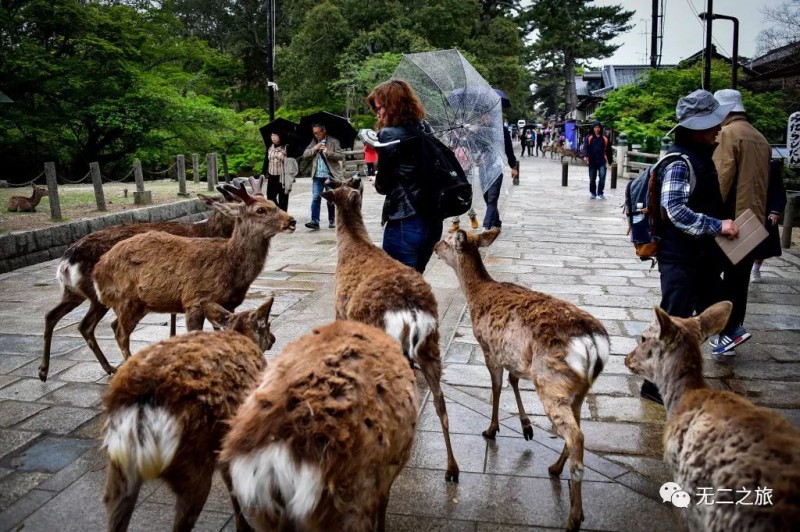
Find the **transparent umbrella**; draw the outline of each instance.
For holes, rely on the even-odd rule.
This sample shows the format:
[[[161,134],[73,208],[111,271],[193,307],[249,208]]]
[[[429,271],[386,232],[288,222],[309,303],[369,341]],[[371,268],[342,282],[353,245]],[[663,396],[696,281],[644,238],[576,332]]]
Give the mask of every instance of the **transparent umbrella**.
[[[477,189],[475,181],[477,177],[481,192],[485,192],[502,174],[504,167],[504,156],[503,123],[500,97],[466,59],[456,50],[436,51],[404,55],[392,77],[407,80],[415,90],[425,106],[427,118],[437,137],[454,151],[466,174]]]

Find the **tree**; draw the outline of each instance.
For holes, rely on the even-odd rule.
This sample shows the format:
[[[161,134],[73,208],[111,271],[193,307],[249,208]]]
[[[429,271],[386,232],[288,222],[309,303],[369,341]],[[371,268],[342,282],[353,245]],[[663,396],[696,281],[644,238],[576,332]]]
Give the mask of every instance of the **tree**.
[[[623,10],[621,6],[590,6],[592,0],[536,0],[532,6],[529,14],[538,35],[533,47],[536,52],[543,54],[553,52],[558,54],[563,74],[565,111],[570,113],[577,105],[577,94],[574,78],[576,66],[583,60],[604,58],[610,56],[620,45],[611,44],[611,41],[632,27],[628,24],[635,12]]]
[[[788,0],[775,7],[762,7],[761,11],[766,21],[769,25],[758,34],[758,52],[762,54],[779,47],[800,41],[800,0]]]

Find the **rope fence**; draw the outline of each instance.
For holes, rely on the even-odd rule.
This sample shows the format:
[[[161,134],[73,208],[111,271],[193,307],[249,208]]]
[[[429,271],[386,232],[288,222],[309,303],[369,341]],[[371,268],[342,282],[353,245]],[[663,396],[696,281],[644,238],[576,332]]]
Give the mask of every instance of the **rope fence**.
[[[87,178],[92,174],[89,170],[82,178],[75,180],[68,179],[62,176],[58,176],[58,179],[68,184],[78,184],[82,183],[87,180]]]
[[[11,188],[13,188],[24,187],[32,184],[40,178],[44,176],[45,172],[43,170],[41,173],[29,181],[25,183],[17,184],[11,184],[7,185]]]

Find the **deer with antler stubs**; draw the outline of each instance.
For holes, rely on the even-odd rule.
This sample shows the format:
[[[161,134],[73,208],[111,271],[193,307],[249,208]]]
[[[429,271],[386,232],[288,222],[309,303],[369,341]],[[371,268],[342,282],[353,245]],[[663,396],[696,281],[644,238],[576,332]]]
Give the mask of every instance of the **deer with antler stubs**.
[[[33,192],[31,197],[16,196],[12,196],[9,200],[7,208],[9,212],[36,212],[35,208],[40,202],[43,197],[49,193],[47,187],[32,184]]]
[[[180,237],[159,232],[149,232],[118,243],[101,258],[93,272],[94,287],[101,303],[113,309],[118,318],[111,324],[124,358],[130,357],[129,343],[132,330],[148,312],[185,313],[187,330],[202,330],[204,318],[203,306],[208,303],[218,303],[231,312],[243,301],[250,285],[263,268],[272,238],[278,233],[294,231],[296,223],[294,219],[261,195],[251,195],[243,188],[223,184],[220,188],[239,198],[241,205],[215,204],[214,208],[223,211],[236,218],[236,225],[230,239],[208,239]]]

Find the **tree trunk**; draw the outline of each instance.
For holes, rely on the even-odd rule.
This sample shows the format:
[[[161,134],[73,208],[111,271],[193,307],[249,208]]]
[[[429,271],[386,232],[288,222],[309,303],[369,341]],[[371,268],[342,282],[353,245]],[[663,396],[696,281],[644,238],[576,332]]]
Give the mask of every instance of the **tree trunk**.
[[[575,61],[571,50],[565,50],[564,57],[564,70],[565,86],[564,90],[565,100],[565,115],[567,115],[577,107],[577,94],[575,82]]]

